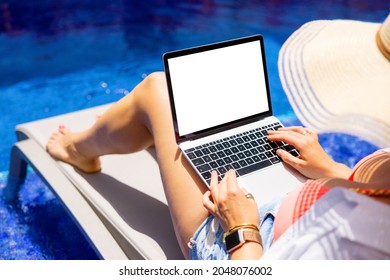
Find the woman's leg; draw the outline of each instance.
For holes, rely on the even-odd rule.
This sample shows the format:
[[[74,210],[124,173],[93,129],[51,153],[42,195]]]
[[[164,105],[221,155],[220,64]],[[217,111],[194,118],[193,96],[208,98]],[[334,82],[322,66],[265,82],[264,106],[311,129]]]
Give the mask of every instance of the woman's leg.
[[[54,157],[67,162],[87,172],[99,171],[100,167],[99,157],[108,154],[120,154],[136,152],[152,145],[155,146],[163,184],[176,234],[183,253],[188,257],[188,249],[186,245],[198,227],[209,214],[202,205],[202,196],[207,188],[197,175],[181,153],[175,141],[165,77],[163,73],[154,73],[146,78],[128,95],[116,103],[104,114],[98,120],[90,129],[79,133],[74,133],[64,128],[53,134],[47,145],[48,152]]]

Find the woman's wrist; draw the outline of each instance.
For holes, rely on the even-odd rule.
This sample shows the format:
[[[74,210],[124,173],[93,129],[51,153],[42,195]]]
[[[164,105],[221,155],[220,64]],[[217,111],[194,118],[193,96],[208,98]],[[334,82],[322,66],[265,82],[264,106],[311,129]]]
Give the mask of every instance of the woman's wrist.
[[[328,177],[346,179],[348,179],[352,173],[352,169],[345,165],[341,163],[335,162],[332,167],[330,172],[331,172]]]
[[[231,258],[231,260],[252,260],[261,258],[263,254],[263,247],[259,243],[253,242],[247,242],[242,245],[242,246],[235,250],[230,254]]]
[[[226,232],[223,237],[226,248],[232,259],[253,259],[260,258],[262,254],[262,240],[257,226],[253,224],[242,224],[233,227]]]

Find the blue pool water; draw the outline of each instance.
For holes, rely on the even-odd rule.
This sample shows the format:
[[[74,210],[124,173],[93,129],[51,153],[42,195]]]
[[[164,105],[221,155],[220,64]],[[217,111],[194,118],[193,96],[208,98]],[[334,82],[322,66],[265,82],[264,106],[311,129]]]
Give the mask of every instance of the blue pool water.
[[[0,195],[5,187],[11,146],[16,140],[13,131],[16,124],[48,117],[118,100],[127,93],[148,74],[157,70],[163,70],[161,55],[166,51],[259,33],[265,35],[266,53],[271,89],[272,100],[276,113],[287,125],[299,123],[285,97],[277,73],[277,54],[282,44],[289,35],[302,24],[310,20],[344,18],[369,21],[383,21],[390,9],[388,1],[367,1],[363,0],[333,1],[289,1],[235,1],[231,0],[187,1],[160,0],[148,1],[57,0],[13,1],[1,0],[0,5],[0,98],[1,111],[0,124]],[[31,169],[19,195],[19,207],[11,208],[0,201],[0,259],[93,259],[97,257],[82,234],[56,198]],[[320,136],[321,143],[334,159],[352,166],[361,158],[375,150],[375,146],[355,137],[339,134],[326,134]]]

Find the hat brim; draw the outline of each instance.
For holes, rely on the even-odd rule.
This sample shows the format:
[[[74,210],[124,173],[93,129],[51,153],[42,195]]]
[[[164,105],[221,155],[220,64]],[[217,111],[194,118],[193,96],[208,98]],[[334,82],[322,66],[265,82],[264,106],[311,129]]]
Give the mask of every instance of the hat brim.
[[[307,23],[291,35],[281,48],[278,61],[279,73],[283,87],[296,114],[303,124],[319,132],[342,132],[358,136],[371,142],[379,147],[390,147],[390,63],[377,47],[375,37],[381,24],[347,20],[336,20],[328,21],[322,20]]]

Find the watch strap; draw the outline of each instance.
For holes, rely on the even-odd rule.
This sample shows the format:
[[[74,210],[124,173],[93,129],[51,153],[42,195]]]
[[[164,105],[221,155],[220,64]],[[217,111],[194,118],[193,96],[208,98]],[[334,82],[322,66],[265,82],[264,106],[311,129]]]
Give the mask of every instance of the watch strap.
[[[228,234],[225,238],[225,242],[228,253],[230,253],[239,248],[247,242],[255,242],[261,245],[262,247],[262,240],[259,231],[251,229],[245,228],[241,229],[239,229]]]

